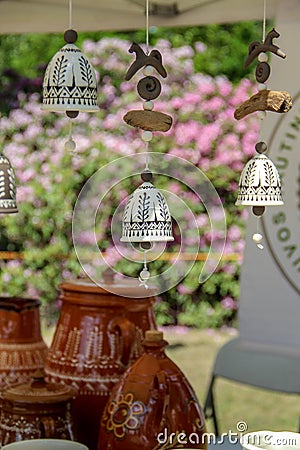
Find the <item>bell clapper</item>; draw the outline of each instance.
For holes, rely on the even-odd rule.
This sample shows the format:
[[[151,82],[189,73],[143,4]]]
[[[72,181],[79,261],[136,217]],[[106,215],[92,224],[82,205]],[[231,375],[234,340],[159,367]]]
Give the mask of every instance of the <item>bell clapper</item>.
[[[263,250],[264,248],[264,247],[261,242],[262,242],[263,237],[261,233],[259,233],[259,224],[262,213],[259,216],[258,214],[254,212],[254,208],[260,208],[264,210],[266,208],[262,207],[253,207],[253,211],[254,213],[257,217],[257,228],[256,233],[253,234],[252,239],[253,241],[260,250]]]
[[[139,275],[139,278],[140,286],[144,286],[146,290],[147,289],[150,287],[147,284],[148,279],[149,281],[150,275],[150,271],[148,270],[147,263],[147,251],[149,251],[152,247],[151,243],[141,243],[140,246],[141,250],[145,251],[144,252],[144,266],[142,270]],[[143,245],[146,244],[148,245]]]
[[[65,150],[69,151],[72,155],[78,156],[76,150],[76,143],[73,139],[72,131],[73,129],[73,123],[74,122],[70,121],[69,130],[69,134],[68,139],[65,143]]]

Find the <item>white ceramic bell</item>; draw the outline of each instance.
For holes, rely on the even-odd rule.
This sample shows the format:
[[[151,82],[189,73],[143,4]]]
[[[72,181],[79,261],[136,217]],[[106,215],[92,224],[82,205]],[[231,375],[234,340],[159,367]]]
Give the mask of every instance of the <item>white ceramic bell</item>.
[[[90,62],[77,46],[73,43],[68,43],[58,51],[53,57],[47,67],[44,78],[43,85],[43,104],[42,109],[57,112],[77,111],[90,112],[95,112],[99,110],[97,102],[97,83],[94,69]]]
[[[282,205],[283,201],[281,195],[281,183],[277,169],[273,162],[264,154],[258,154],[253,157],[246,165],[242,172],[239,183],[239,191],[236,205],[255,206],[269,206]]]
[[[0,214],[7,213],[17,213],[18,211],[16,201],[16,183],[14,171],[7,157],[0,153]]]
[[[121,242],[150,242],[173,241],[172,230],[172,220],[166,200],[162,194],[156,189],[151,182],[145,182],[135,190],[128,200],[125,207],[122,223],[122,233]]]

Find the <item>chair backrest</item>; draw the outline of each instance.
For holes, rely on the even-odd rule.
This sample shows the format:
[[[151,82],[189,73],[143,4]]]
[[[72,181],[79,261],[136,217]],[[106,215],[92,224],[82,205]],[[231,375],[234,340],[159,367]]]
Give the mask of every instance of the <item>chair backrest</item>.
[[[270,349],[266,346],[262,346],[244,341],[239,336],[225,344],[219,351],[217,355],[213,372],[213,376],[221,376],[235,381],[267,389],[284,392],[295,393],[300,393],[300,356],[293,355],[288,352],[274,351],[274,347]]]

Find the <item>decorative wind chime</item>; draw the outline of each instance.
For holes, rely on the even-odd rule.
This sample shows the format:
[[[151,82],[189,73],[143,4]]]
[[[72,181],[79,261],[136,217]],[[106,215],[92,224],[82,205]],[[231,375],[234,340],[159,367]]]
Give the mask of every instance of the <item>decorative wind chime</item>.
[[[4,154],[0,153],[0,214],[17,213],[18,211],[16,200],[16,183],[15,174],[10,162],[8,158]]]
[[[47,67],[43,82],[43,104],[42,109],[54,112],[65,112],[70,121],[69,133],[69,137],[64,147],[71,152],[75,152],[76,148],[76,144],[72,137],[72,120],[76,118],[80,112],[95,112],[99,111],[99,107],[97,103],[97,82],[94,68],[87,58],[75,44],[79,35],[72,28],[72,0],[69,0],[69,29],[64,32],[64,39],[66,43],[53,57]]]
[[[263,237],[259,232],[259,219],[264,213],[267,206],[275,206],[283,204],[281,193],[281,184],[279,175],[276,167],[266,154],[268,147],[264,141],[260,140],[255,146],[257,154],[248,162],[242,172],[239,183],[239,190],[236,205],[241,205],[252,206],[252,212],[257,218],[257,232],[253,234],[253,240],[259,249],[263,249],[262,241]],[[266,115],[266,111],[270,111],[280,113],[284,113],[290,110],[292,106],[292,98],[289,92],[268,90],[266,83],[271,73],[271,69],[268,63],[268,51],[282,58],[286,57],[285,53],[280,50],[280,48],[273,43],[273,39],[277,38],[281,35],[273,28],[265,37],[266,21],[266,0],[264,0],[263,39],[261,43],[257,41],[253,42],[249,46],[249,53],[244,65],[246,67],[257,58],[258,62],[255,74],[258,85],[258,92],[238,107],[235,111],[234,117],[239,120],[251,113],[258,111],[260,119],[263,120]]]
[[[143,130],[141,135],[146,147],[146,159],[145,168],[141,174],[142,183],[130,196],[125,206],[122,222],[122,236],[120,240],[123,242],[138,243],[144,254],[144,266],[139,275],[140,284],[146,288],[150,275],[147,265],[147,253],[153,246],[154,242],[162,242],[173,241],[172,230],[172,220],[166,200],[159,190],[152,184],[153,175],[149,168],[148,152],[153,130],[167,132],[172,124],[172,118],[168,115],[153,110],[155,99],[161,94],[161,84],[158,78],[153,75],[156,70],[163,78],[167,78],[167,73],[163,65],[161,53],[155,49],[149,53],[149,1],[146,0],[146,53],[138,44],[133,43],[129,49],[129,53],[135,53],[136,58],[127,71],[125,79],[130,80],[142,68],[144,77],[140,79],[137,85],[138,94],[144,100],[143,109],[129,111],[124,117],[124,121],[131,126]]]

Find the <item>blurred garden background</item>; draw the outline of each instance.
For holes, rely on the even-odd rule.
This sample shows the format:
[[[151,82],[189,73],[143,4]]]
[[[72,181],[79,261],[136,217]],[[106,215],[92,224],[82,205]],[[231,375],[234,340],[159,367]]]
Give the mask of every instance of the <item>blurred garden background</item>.
[[[77,143],[77,156],[63,148],[69,133],[68,119],[63,115],[41,111],[42,80],[46,65],[58,49],[64,45],[62,35],[13,35],[0,37],[0,149],[10,160],[16,172],[19,214],[0,217],[1,249],[12,253],[1,261],[0,287],[3,295],[19,295],[40,298],[43,305],[43,316],[50,322],[56,320],[59,308],[57,297],[58,287],[62,280],[84,275],[74,251],[72,241],[72,215],[77,196],[88,178],[107,163],[121,156],[144,151],[139,131],[126,126],[122,118],[128,110],[142,107],[135,88],[137,80],[123,81],[126,71],[132,61],[132,55],[127,52],[132,42],[145,43],[145,32],[139,31],[130,33],[80,33],[78,45],[90,59],[98,75],[100,111],[96,114],[81,113],[74,123],[74,139]],[[239,299],[239,277],[244,247],[244,233],[247,211],[235,206],[239,176],[244,164],[254,153],[254,147],[258,134],[258,120],[253,115],[239,122],[233,118],[234,109],[254,92],[253,67],[245,70],[243,64],[250,43],[261,36],[261,23],[244,22],[231,25],[219,25],[174,29],[151,28],[150,43],[161,51],[168,76],[161,95],[155,103],[155,109],[173,115],[174,125],[167,134],[155,134],[151,145],[156,152],[172,154],[190,161],[202,170],[212,182],[222,200],[227,219],[227,239],[224,254],[216,272],[203,285],[198,282],[200,259],[182,282],[159,297],[156,307],[157,322],[161,325],[178,325],[202,328],[216,328],[224,326],[235,326]],[[125,275],[137,276],[142,264],[129,264],[115,251],[110,234],[110,221],[115,208],[135,188],[131,179],[120,190],[107,197],[99,233],[99,244],[112,265]],[[202,255],[209,250],[211,239],[210,221],[206,210],[193,193],[183,189],[181,195],[193,212],[200,230]],[[152,273],[161,273],[169,262],[161,258],[150,265]],[[170,180],[156,181],[155,185],[176,193],[178,187]],[[176,243],[167,249],[176,252]],[[84,237],[89,244],[90,235]]]
[[[0,249],[3,253],[0,262],[0,284],[2,295],[35,297],[42,301],[44,322],[53,326],[43,328],[44,337],[50,344],[59,310],[58,289],[62,280],[84,276],[72,245],[72,215],[77,196],[88,178],[107,163],[121,156],[137,153],[144,149],[139,132],[127,126],[122,118],[128,110],[142,107],[136,91],[136,79],[124,82],[124,76],[132,60],[128,50],[133,41],[140,43],[145,42],[145,32],[139,31],[130,33],[80,33],[78,45],[90,59],[98,74],[100,111],[96,114],[81,114],[74,122],[74,138],[77,143],[77,156],[68,152],[64,146],[69,134],[68,119],[63,115],[41,111],[42,80],[45,68],[51,58],[64,44],[62,35],[18,35],[0,36],[0,149],[10,160],[16,172],[19,214],[0,217]],[[254,153],[259,124],[255,115],[238,122],[233,117],[234,109],[254,92],[253,66],[245,70],[243,66],[249,43],[261,37],[261,23],[245,22],[231,25],[215,25],[175,29],[151,29],[150,43],[161,51],[168,74],[162,93],[155,105],[155,109],[172,115],[175,123],[168,134],[156,134],[151,145],[156,152],[172,154],[190,161],[202,170],[214,185],[223,203],[227,222],[227,239],[224,254],[216,271],[203,285],[198,282],[202,256],[209,250],[211,239],[210,221],[207,212],[196,196],[187,189],[182,191],[173,180],[155,179],[155,185],[179,194],[193,211],[201,234],[200,257],[186,278],[175,287],[160,296],[156,305],[156,317],[170,343],[168,353],[187,375],[203,406],[216,353],[224,343],[236,335],[237,315],[239,303],[239,278],[243,255],[247,210],[235,206],[239,176],[244,164]],[[297,429],[298,397],[241,385],[227,380],[219,380],[216,387],[217,407],[221,431],[230,430],[235,432],[237,421],[246,420],[249,430],[266,429]],[[129,179],[122,184],[122,188],[107,195],[99,231],[99,245],[112,265],[125,275],[138,276],[142,264],[129,264],[115,251],[110,231],[111,217],[116,207],[141,181]],[[161,259],[151,264],[151,273],[161,273],[169,265],[167,260]],[[167,247],[169,252],[177,251],[179,245],[175,234],[175,243]],[[92,236],[83,236],[88,246]],[[192,245],[194,240],[186,231]]]

